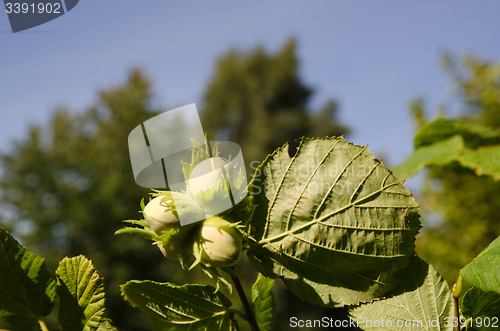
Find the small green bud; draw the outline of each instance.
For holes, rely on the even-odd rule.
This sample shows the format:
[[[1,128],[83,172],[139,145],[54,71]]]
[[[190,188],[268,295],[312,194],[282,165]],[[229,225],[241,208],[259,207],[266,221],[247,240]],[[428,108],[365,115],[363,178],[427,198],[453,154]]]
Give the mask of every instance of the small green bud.
[[[229,224],[231,224],[220,217],[215,216],[205,220],[200,230],[199,238],[202,248],[201,259],[204,263],[213,267],[223,267],[233,265],[239,261],[241,257],[242,247],[242,236],[240,232]]]
[[[175,229],[180,229],[181,225],[177,217],[172,210],[168,208],[162,203],[162,199],[166,197],[162,196],[159,196],[150,201],[145,207],[143,211],[144,218],[148,223],[152,230],[159,234],[164,231],[169,231]]]
[[[461,296],[463,287],[463,280],[461,275],[459,275],[459,276],[456,283],[453,285],[452,290],[452,294],[454,298],[458,298]]]

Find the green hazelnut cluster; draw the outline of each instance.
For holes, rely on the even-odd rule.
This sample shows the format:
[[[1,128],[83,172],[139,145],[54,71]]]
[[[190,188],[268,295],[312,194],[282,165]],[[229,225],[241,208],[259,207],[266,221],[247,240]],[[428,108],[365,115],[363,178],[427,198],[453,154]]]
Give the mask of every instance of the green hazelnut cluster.
[[[230,160],[220,157],[217,143],[211,151],[208,142],[205,143],[205,148],[193,141],[191,163],[181,162],[182,169],[186,183],[185,190],[175,191],[154,191],[153,197],[147,204],[141,203],[143,220],[129,220],[123,221],[136,226],[119,229],[116,233],[136,234],[153,241],[166,258],[179,261],[183,269],[191,269],[199,265],[205,273],[215,280],[219,289],[219,282],[230,288],[230,284],[219,274],[218,267],[227,272],[232,272],[230,268],[239,262],[244,245],[247,239],[243,229],[253,213],[252,197],[248,196],[242,169],[238,172]]]
[[[196,224],[181,226],[175,211],[168,207],[169,203],[168,196],[159,196],[151,200],[145,207],[143,211],[144,218],[151,229],[158,237],[157,245],[164,256],[170,259],[179,259],[183,251],[193,255],[205,265],[209,267],[224,267],[234,265],[240,260],[242,248],[242,242],[243,238],[242,234],[237,228],[237,224],[228,221],[220,216],[212,216]]]

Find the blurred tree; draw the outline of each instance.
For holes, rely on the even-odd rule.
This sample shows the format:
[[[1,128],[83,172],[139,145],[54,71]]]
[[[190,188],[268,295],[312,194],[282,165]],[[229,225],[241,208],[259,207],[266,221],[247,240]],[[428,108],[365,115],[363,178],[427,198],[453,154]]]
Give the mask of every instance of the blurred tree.
[[[213,284],[196,268],[194,273],[181,270],[178,262],[165,259],[158,249],[142,238],[129,235],[112,236],[114,232],[123,226],[120,220],[142,218],[138,212],[140,199],[148,197],[149,190],[138,187],[134,182],[128,151],[127,138],[132,128],[161,112],[151,105],[150,81],[139,71],[133,70],[123,85],[100,92],[95,106],[80,113],[74,113],[61,109],[54,114],[48,126],[38,125],[31,127],[25,139],[15,143],[11,151],[1,156],[2,173],[0,181],[2,205],[12,219],[3,222],[30,249],[46,258],[51,270],[55,270],[58,261],[65,256],[85,255],[91,259],[106,282],[108,316],[123,330],[149,330],[149,322],[139,309],[134,309],[120,297],[119,285],[131,279],[148,279],[178,283],[199,282]],[[267,55],[261,47],[249,52],[230,52],[219,60],[216,70],[206,91],[202,113],[202,122],[204,129],[215,136],[240,143],[247,161],[262,161],[265,156],[284,143],[305,135],[318,136],[343,134],[348,130],[335,122],[336,104],[331,102],[318,112],[312,112],[305,107],[312,91],[302,83],[297,73],[298,63],[295,53],[295,42],[291,41],[276,55]],[[308,318],[326,316],[318,308],[295,301],[280,302],[282,318],[286,320],[292,316]],[[256,275],[254,271],[242,276],[245,287],[249,290]],[[235,308],[239,306],[238,299],[233,297]],[[278,323],[282,328],[287,329],[286,323]]]
[[[424,225],[423,234],[417,241],[417,252],[430,263],[451,283],[455,283],[459,269],[469,262],[500,234],[498,219],[500,208],[500,183],[486,176],[479,177],[471,170],[462,167],[455,162],[443,167],[433,166],[429,170],[422,193],[421,201]],[[466,57],[461,66],[451,55],[445,55],[443,63],[453,78],[458,97],[464,108],[463,118],[469,121],[481,124],[496,130],[500,130],[500,64],[487,62],[473,57]],[[425,123],[424,106],[421,100],[412,103],[411,108],[416,121],[420,126]],[[440,221],[436,222],[436,216]]]
[[[276,54],[268,54],[261,46],[248,52],[230,51],[219,59],[214,73],[209,83],[203,99],[202,118],[203,127],[209,134],[210,139],[228,140],[236,142],[241,146],[246,162],[261,161],[270,153],[286,142],[290,142],[290,151],[293,155],[297,144],[294,140],[302,136],[318,137],[340,135],[348,133],[348,129],[336,121],[337,104],[330,100],[321,110],[314,112],[306,107],[313,90],[305,85],[298,74],[299,61],[296,55],[296,42],[292,39]]]
[[[148,323],[139,310],[133,308],[120,297],[119,285],[130,279],[176,280],[165,271],[177,263],[166,260],[157,249],[144,239],[128,235],[113,236],[114,232],[123,226],[122,219],[140,218],[140,200],[147,197],[149,190],[138,187],[134,181],[128,151],[127,138],[132,128],[159,112],[151,107],[150,83],[140,71],[131,71],[126,84],[99,93],[99,98],[95,106],[77,115],[66,110],[59,110],[54,114],[48,127],[33,125],[24,141],[16,142],[9,153],[1,156],[2,169],[1,186],[2,203],[14,209],[10,216],[18,221],[6,222],[28,248],[47,258],[51,270],[55,270],[58,261],[65,256],[85,255],[91,258],[106,283],[108,314],[123,330],[147,330]]]

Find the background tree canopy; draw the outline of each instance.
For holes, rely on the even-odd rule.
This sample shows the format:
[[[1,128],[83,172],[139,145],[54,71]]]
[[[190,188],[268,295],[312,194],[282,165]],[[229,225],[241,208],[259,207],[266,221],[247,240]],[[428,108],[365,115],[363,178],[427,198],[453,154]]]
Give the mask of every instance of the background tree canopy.
[[[165,259],[157,248],[138,237],[127,235],[113,236],[114,232],[122,227],[121,220],[138,218],[139,202],[148,196],[149,190],[137,186],[134,181],[128,152],[127,137],[131,130],[144,121],[167,109],[156,109],[152,106],[151,83],[141,71],[133,70],[122,85],[99,92],[94,107],[77,113],[62,108],[55,112],[49,123],[31,127],[25,138],[15,143],[9,152],[1,156],[1,202],[4,210],[9,209],[1,223],[30,249],[46,258],[51,271],[63,257],[83,254],[92,259],[96,268],[106,280],[107,311],[120,330],[150,330],[149,322],[138,309],[134,309],[119,296],[119,285],[131,279],[163,281],[170,281],[180,285],[189,282],[199,282],[198,273],[182,271],[177,262]],[[332,101],[317,113],[306,108],[312,89],[304,85],[297,72],[299,62],[295,53],[295,41],[290,41],[276,54],[268,54],[261,48],[244,52],[231,51],[221,57],[205,93],[201,112],[203,128],[214,137],[235,141],[241,145],[246,161],[262,161],[265,156],[286,141],[292,142],[300,136],[342,135],[348,131],[335,120],[336,104]],[[285,319],[303,314],[311,318],[323,314],[315,307],[304,305],[298,306],[288,299],[278,298],[283,304],[281,308]],[[248,289],[255,278],[255,273],[242,277]],[[278,296],[294,297],[281,292]]]
[[[122,227],[121,220],[138,217],[140,199],[148,197],[149,190],[137,186],[134,181],[128,152],[127,137],[131,130],[144,121],[167,109],[157,109],[152,102],[151,83],[142,71],[132,70],[124,84],[99,92],[94,107],[78,112],[61,109],[56,110],[50,122],[31,127],[23,139],[14,143],[10,150],[0,157],[2,169],[0,181],[2,211],[0,222],[33,251],[47,258],[49,269],[54,270],[62,257],[83,254],[89,257],[106,281],[107,309],[110,316],[121,330],[150,330],[149,322],[138,309],[134,309],[119,296],[119,285],[131,279],[169,281],[177,284],[206,282],[199,272],[184,272],[176,262],[165,259],[158,249],[141,238],[127,235],[113,236],[114,231]],[[308,101],[313,92],[299,77],[295,40],[290,40],[277,54],[270,54],[260,47],[247,51],[230,51],[220,57],[204,94],[200,109],[203,127],[212,139],[226,139],[240,143],[250,176],[254,167],[249,164],[253,161],[262,161],[266,155],[287,141],[293,144],[290,153],[294,154],[294,140],[302,136],[318,137],[347,134],[348,129],[336,120],[337,104],[333,100],[317,111],[310,109]],[[423,232],[417,241],[417,252],[452,283],[458,275],[458,271],[499,235],[498,212],[500,205],[500,183],[488,177],[477,177],[475,173],[455,162],[449,165],[430,167],[419,200],[423,210]],[[500,131],[500,65],[469,57],[461,64],[446,55],[445,63],[455,85],[459,100],[463,106],[463,120],[487,126],[495,131]],[[292,316],[309,320],[335,314],[332,309],[324,310],[301,302],[279,286],[276,294],[279,305],[277,321],[286,321]],[[422,100],[417,100],[411,107],[418,125],[423,126],[427,121]],[[256,276],[248,267],[241,279],[248,290]],[[286,323],[277,323],[277,330],[288,330]]]
[[[422,206],[423,234],[417,241],[417,253],[430,263],[452,284],[457,280],[459,269],[468,263],[500,234],[498,223],[498,212],[500,208],[500,183],[489,176],[477,176],[473,170],[463,167],[457,162],[444,166],[431,166],[426,176],[422,193],[418,200]],[[445,67],[452,78],[459,101],[463,108],[461,118],[466,123],[483,125],[498,132],[500,128],[500,64],[487,62],[470,56],[459,62],[449,55],[444,55],[443,60]],[[416,100],[411,107],[417,124],[422,127],[427,121],[422,100]],[[447,112],[443,107],[439,112],[442,117]],[[486,143],[476,142],[485,145],[496,143],[492,141]]]
[[[293,153],[298,145],[294,141],[302,136],[314,137],[337,136],[348,133],[348,129],[336,121],[337,103],[331,99],[322,109],[315,112],[308,108],[308,100],[314,91],[302,82],[298,74],[299,62],[296,55],[296,40],[290,40],[276,55],[268,54],[261,46],[248,52],[232,51],[218,60],[215,72],[204,95],[202,121],[204,128],[212,138],[225,139],[236,142],[241,146],[246,162],[261,161],[270,153],[287,141],[291,143],[290,152]]]

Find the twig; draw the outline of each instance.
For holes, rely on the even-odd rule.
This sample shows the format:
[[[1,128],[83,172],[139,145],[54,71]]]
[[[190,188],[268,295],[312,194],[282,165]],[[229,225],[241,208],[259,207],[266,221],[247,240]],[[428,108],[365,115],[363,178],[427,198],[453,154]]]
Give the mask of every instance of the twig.
[[[248,322],[250,325],[252,331],[260,331],[259,327],[255,318],[255,316],[244,292],[243,288],[239,279],[237,275],[230,274],[230,276],[235,286],[237,292],[244,307],[246,314],[248,318]]]
[[[456,331],[460,331],[461,321],[460,322],[459,307],[459,298],[453,296],[454,306],[455,312],[455,316],[457,319],[457,324],[455,330]]]

